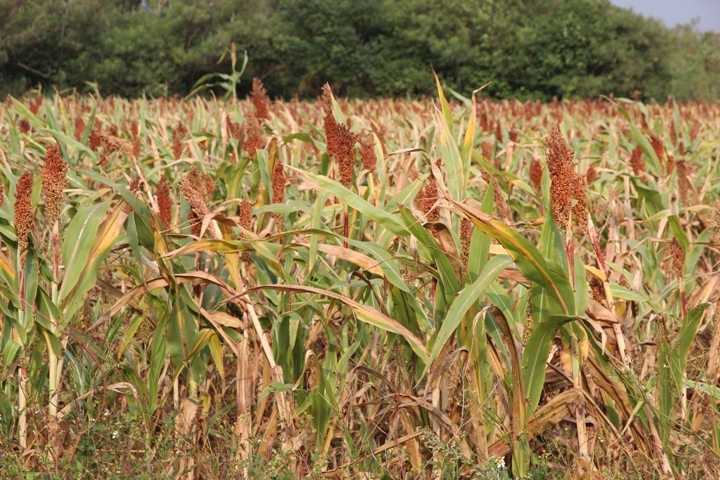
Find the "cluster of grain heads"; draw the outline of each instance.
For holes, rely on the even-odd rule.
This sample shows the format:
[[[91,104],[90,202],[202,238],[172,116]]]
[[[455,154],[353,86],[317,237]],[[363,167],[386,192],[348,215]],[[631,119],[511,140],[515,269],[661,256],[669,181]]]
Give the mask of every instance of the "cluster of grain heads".
[[[715,268],[720,212],[710,232],[702,208],[715,202],[717,171],[698,160],[711,154],[718,135],[694,119],[709,107],[679,105],[673,144],[688,143],[684,160],[675,161],[679,189],[665,176],[674,150],[663,152],[662,168],[657,168],[649,131],[632,130],[609,102],[561,102],[551,105],[515,102],[344,101],[324,91],[324,101],[267,104],[270,118],[264,118],[252,97],[239,103],[62,99],[62,109],[47,101],[37,118],[27,111],[27,133],[0,128],[8,163],[37,158],[54,114],[70,138],[74,120],[80,144],[94,131],[99,157],[73,142],[59,148],[73,159],[66,219],[60,214],[59,302],[53,308],[50,238],[52,195],[45,191],[27,255],[28,283],[39,287],[26,301],[35,333],[22,337],[11,295],[1,316],[4,361],[13,337],[23,347],[19,375],[0,373],[0,432],[18,433],[17,417],[4,422],[3,397],[31,407],[47,394],[50,352],[73,362],[58,381],[59,400],[42,401],[44,414],[58,404],[58,422],[36,422],[30,409],[24,424],[28,458],[54,444],[54,425],[62,425],[66,447],[80,437],[77,462],[88,462],[83,443],[98,446],[97,464],[141,462],[160,476],[220,467],[216,476],[274,477],[284,468],[300,475],[478,478],[507,473],[495,458],[503,457],[515,478],[533,471],[533,459],[545,448],[553,457],[547,468],[566,474],[574,464],[613,477],[650,477],[669,468],[682,475],[689,449],[711,454],[719,329],[693,307],[717,296]],[[652,125],[658,138],[669,138],[657,126],[674,114],[670,106],[631,107],[631,117]],[[241,144],[249,125],[234,115],[246,111],[257,118],[261,139],[251,162]],[[113,252],[102,264],[98,282],[86,271],[84,252],[95,252],[95,238]],[[587,212],[584,190],[593,182],[590,167],[584,182],[577,168],[589,158],[601,177],[587,196],[603,208]],[[113,137],[137,142],[140,124],[146,157],[112,148]],[[15,248],[10,205],[0,223],[5,252]],[[566,138],[552,134],[547,162],[535,151],[558,118]],[[347,249],[341,248],[340,204],[352,214]],[[194,128],[180,138],[179,162],[168,124]],[[623,362],[623,333],[633,341],[631,362]],[[54,314],[62,324],[56,340],[48,327]],[[94,362],[72,335],[77,332],[99,361]],[[194,237],[178,214],[189,209]],[[638,145],[633,163],[620,150]],[[106,224],[120,225],[116,244]],[[602,221],[602,235],[593,234],[592,220]],[[0,251],[0,278],[8,277],[3,255]],[[49,147],[46,170],[57,161]],[[86,317],[100,326],[85,332]],[[107,396],[108,419],[98,402]],[[38,203],[39,178],[30,205]],[[512,205],[512,223],[501,204]],[[514,175],[529,176],[530,189]],[[322,149],[325,123],[328,157]],[[84,241],[71,233],[86,230]],[[476,118],[483,131],[469,127]],[[682,351],[691,352],[684,368]]]

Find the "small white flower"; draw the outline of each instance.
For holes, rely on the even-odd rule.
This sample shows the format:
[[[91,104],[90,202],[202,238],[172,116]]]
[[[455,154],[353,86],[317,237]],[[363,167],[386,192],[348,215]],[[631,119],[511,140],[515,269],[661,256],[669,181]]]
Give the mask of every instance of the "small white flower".
[[[495,460],[498,469],[504,469],[506,465],[505,466],[505,462],[504,457],[499,457]]]
[[[119,432],[117,431],[113,431],[111,436],[112,436],[113,439],[117,438],[119,434]]]

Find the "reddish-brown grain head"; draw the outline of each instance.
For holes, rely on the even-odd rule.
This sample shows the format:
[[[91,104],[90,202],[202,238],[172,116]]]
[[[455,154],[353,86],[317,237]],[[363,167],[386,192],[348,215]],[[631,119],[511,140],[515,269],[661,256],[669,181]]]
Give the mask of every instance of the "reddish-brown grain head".
[[[31,172],[25,171],[17,182],[14,208],[15,214],[15,225],[20,261],[19,269],[23,267],[27,255],[28,239],[28,235],[32,226],[33,219],[31,198],[33,183],[33,176]]]
[[[462,260],[463,264],[466,269],[469,261],[469,257],[472,235],[474,226],[470,220],[466,218],[461,219],[460,232],[460,236],[462,251]]]
[[[329,156],[335,159],[338,163],[340,181],[346,188],[350,188],[352,181],[352,176],[354,171],[355,153],[355,143],[360,140],[359,136],[351,133],[348,125],[338,123],[334,116],[332,108],[332,93],[328,84],[325,84],[320,102],[325,115],[324,122],[326,133],[327,151]]]
[[[251,96],[251,100],[255,108],[256,115],[258,119],[268,119],[269,115],[268,108],[269,100],[267,96],[267,92],[263,85],[262,81],[258,78],[254,78]]]
[[[672,258],[672,262],[675,275],[679,278],[683,276],[683,271],[685,256],[680,245],[676,238],[673,238],[672,242],[670,246],[670,254]]]
[[[252,205],[248,199],[242,199],[240,206],[239,224],[243,229],[247,230],[251,230],[252,218],[251,213],[251,209]]]
[[[172,224],[172,207],[173,207],[170,195],[170,185],[165,175],[163,175],[158,185],[157,192],[157,201],[159,217],[164,229],[169,230]]]
[[[285,191],[286,183],[287,179],[284,172],[284,168],[282,163],[278,162],[275,166],[272,177],[273,199],[273,203],[280,204],[285,202]]]
[[[493,147],[491,142],[489,141],[484,141],[481,146],[482,154],[486,161],[491,162],[493,158]]]
[[[583,232],[587,233],[589,214],[587,206],[586,181],[585,175],[573,174],[573,198],[574,204],[572,210],[573,214],[574,214],[578,224]]]
[[[418,209],[424,213],[428,221],[437,221],[439,218],[439,210],[434,207],[438,197],[437,181],[433,175],[431,175],[428,182],[418,193],[415,200],[415,203]]]
[[[540,192],[542,182],[543,168],[539,161],[535,158],[533,158],[530,164],[529,171],[530,182],[532,187],[538,192]]]
[[[74,136],[77,141],[81,141],[82,137],[86,124],[82,117],[76,117],[75,121],[74,130]]]
[[[197,218],[200,219],[210,213],[206,203],[207,195],[205,182],[205,178],[201,172],[194,166],[180,181],[181,190],[184,196],[190,205]]]
[[[59,147],[55,144],[47,148],[44,168],[42,172],[42,189],[45,200],[45,212],[51,223],[55,221],[59,218],[61,207],[64,197],[64,190],[67,185],[67,176],[68,167],[67,163],[63,161]]]
[[[597,180],[597,172],[593,165],[590,165],[587,170],[586,175],[587,184],[591,184]]]
[[[634,174],[636,176],[640,175],[641,172],[644,172],[644,163],[642,159],[642,155],[643,151],[640,147],[636,147],[631,153],[630,164]]]
[[[360,135],[360,154],[363,168],[370,172],[374,172],[377,164],[377,158],[374,147],[374,138],[372,134]]]
[[[243,143],[243,147],[250,158],[254,157],[257,150],[265,147],[265,141],[260,122],[253,112],[247,112],[245,130],[247,137]]]
[[[679,160],[675,162],[678,175],[678,184],[681,200],[684,205],[688,206],[689,195],[693,188],[689,177],[690,177],[692,170],[690,163],[685,160]]]
[[[102,146],[103,142],[103,136],[99,128],[95,127],[91,132],[89,139],[89,147],[92,151],[97,152],[100,147]]]
[[[658,159],[662,165],[664,161],[664,157],[665,149],[662,139],[652,134],[650,138],[652,147],[656,154]]]
[[[573,154],[561,134],[557,125],[552,126],[548,143],[548,159],[547,163],[550,174],[551,184],[550,189],[552,209],[555,221],[560,228],[564,229],[568,228],[568,224],[572,207],[573,197],[577,188],[575,176],[572,164]]]

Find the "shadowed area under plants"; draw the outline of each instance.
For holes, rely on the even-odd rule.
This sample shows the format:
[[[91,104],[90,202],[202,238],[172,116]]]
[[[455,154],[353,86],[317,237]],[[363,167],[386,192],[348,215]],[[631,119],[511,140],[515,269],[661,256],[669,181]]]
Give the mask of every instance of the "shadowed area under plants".
[[[476,96],[448,101],[439,80],[436,99],[345,101],[324,86],[317,102],[271,102],[258,79],[248,100],[144,100],[67,96],[7,100],[0,108],[0,445],[2,478],[400,478],[405,479],[536,478],[717,478],[720,474],[720,329],[718,247],[720,236],[720,105],[704,103],[644,104],[622,99],[543,103],[495,102]]]

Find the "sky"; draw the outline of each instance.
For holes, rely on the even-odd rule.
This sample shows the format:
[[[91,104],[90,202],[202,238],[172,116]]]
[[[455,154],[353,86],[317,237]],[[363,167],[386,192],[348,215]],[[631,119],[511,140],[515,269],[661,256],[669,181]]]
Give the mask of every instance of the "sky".
[[[611,3],[621,7],[630,7],[637,13],[659,19],[669,27],[673,27],[679,23],[686,24],[696,17],[701,18],[697,28],[702,31],[713,30],[720,33],[720,0],[611,0]]]

